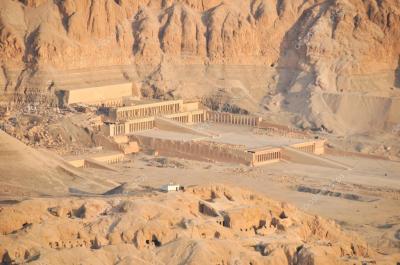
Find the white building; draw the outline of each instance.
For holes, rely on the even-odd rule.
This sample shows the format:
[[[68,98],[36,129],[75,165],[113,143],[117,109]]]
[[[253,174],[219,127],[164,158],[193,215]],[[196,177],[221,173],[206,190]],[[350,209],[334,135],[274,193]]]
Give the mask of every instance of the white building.
[[[167,192],[175,191],[179,191],[181,188],[182,187],[178,184],[171,183],[167,184],[161,186],[161,190]]]

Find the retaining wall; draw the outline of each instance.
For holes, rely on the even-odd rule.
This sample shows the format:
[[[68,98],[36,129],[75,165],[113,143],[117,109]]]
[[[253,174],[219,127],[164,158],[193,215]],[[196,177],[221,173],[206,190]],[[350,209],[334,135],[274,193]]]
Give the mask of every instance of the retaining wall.
[[[183,141],[163,139],[141,136],[134,137],[137,139],[141,146],[156,150],[162,153],[166,153],[185,158],[189,157],[192,158],[197,158],[200,160],[211,160],[223,162],[241,163],[242,164],[251,165],[253,160],[253,154],[247,152],[239,149],[235,149],[228,145],[224,145],[211,142],[203,142]]]
[[[122,97],[127,96],[132,96],[132,83],[124,83],[118,84],[104,86],[92,87],[69,89],[62,90],[65,96],[65,102],[68,104],[79,103],[96,104],[101,105],[101,102],[109,102],[109,104],[118,104]]]

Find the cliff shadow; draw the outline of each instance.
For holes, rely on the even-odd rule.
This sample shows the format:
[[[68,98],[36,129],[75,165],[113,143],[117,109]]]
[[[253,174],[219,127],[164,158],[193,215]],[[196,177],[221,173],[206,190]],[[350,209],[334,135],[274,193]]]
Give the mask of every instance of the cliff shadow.
[[[395,71],[394,85],[396,88],[400,88],[400,54],[398,58],[398,63],[397,67]]]

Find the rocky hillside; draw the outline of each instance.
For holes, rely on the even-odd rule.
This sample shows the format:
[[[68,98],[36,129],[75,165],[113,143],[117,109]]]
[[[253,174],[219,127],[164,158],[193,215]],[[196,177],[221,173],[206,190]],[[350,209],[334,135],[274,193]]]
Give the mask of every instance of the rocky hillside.
[[[2,69],[0,76],[0,93],[7,99],[18,94],[17,100],[30,99],[29,95],[50,95],[54,88],[82,84],[129,80],[137,82],[144,96],[203,97],[218,93],[229,100],[238,98],[242,105],[252,111],[257,111],[259,106],[266,106],[268,110],[279,109],[283,99],[295,106],[292,96],[310,100],[312,92],[377,92],[389,95],[400,87],[400,3],[396,0],[228,0],[22,0],[3,0],[0,4],[0,54]],[[292,107],[291,111],[299,112],[298,108]]]
[[[164,194],[152,191],[145,192],[140,196],[114,196],[86,198],[55,198],[31,199],[12,205],[5,205],[0,208],[0,220],[2,224],[0,231],[0,256],[3,264],[19,264],[23,263],[40,264],[224,264],[284,265],[345,264],[394,264],[398,254],[384,256],[377,253],[355,234],[346,233],[335,223],[316,216],[308,215],[285,203],[278,203],[258,194],[245,190],[219,185],[190,187],[187,191],[173,194]]]

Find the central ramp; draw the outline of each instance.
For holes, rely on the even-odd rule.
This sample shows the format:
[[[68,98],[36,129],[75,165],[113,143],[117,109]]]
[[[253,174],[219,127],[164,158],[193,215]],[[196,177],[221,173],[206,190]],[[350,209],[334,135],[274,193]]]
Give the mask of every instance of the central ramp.
[[[207,137],[213,137],[218,135],[216,134],[203,131],[205,130],[200,130],[190,126],[186,125],[183,123],[179,122],[166,118],[161,117],[157,117],[155,120],[155,126],[160,129],[167,131],[179,132],[180,133],[185,133],[202,136]]]
[[[326,167],[339,169],[348,170],[350,169],[350,166],[331,160],[314,154],[302,151],[299,150],[292,147],[287,146],[283,146],[285,147],[282,147],[282,158],[289,161],[296,163],[306,164],[316,166]]]

